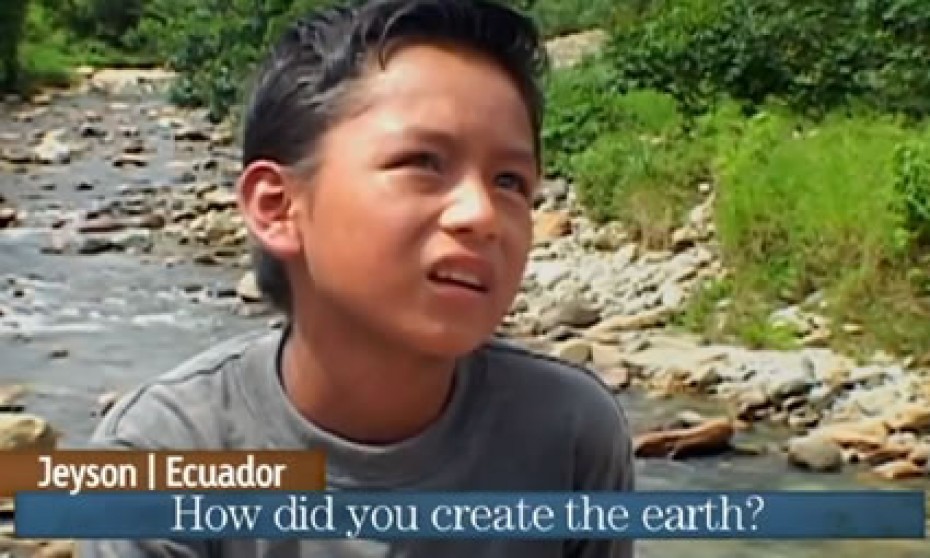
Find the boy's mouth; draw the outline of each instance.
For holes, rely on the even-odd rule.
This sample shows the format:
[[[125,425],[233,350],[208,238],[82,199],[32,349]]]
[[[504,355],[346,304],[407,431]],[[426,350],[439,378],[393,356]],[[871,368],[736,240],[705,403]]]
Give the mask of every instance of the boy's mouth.
[[[479,292],[487,292],[487,287],[480,278],[466,272],[450,270],[439,270],[429,274],[429,279],[439,283],[465,288]]]
[[[431,269],[428,274],[428,279],[441,285],[457,287],[480,293],[486,293],[490,290],[491,280],[491,268],[487,261],[477,257],[456,255],[440,259]]]

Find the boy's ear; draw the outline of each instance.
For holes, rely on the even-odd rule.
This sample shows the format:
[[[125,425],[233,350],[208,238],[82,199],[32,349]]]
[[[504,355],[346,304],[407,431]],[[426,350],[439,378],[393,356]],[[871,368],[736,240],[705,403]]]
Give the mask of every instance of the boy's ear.
[[[239,209],[251,234],[268,252],[281,259],[296,256],[300,251],[300,236],[294,218],[296,201],[293,189],[286,172],[280,165],[269,161],[255,161],[246,167],[241,173],[236,185],[237,199]]]

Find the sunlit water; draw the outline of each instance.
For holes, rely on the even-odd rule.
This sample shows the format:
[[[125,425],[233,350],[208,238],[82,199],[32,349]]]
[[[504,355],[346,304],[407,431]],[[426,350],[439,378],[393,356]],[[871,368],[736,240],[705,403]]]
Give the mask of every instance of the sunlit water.
[[[27,410],[48,418],[63,434],[64,447],[81,447],[98,420],[91,414],[101,393],[128,389],[218,341],[256,327],[266,327],[267,317],[243,318],[230,310],[231,301],[206,297],[199,302],[182,288],[196,282],[208,289],[234,286],[240,272],[199,266],[170,266],[126,255],[74,256],[41,254],[40,247],[48,241],[46,228],[0,230],[0,305],[8,311],[0,320],[0,384],[28,385]],[[182,154],[152,121],[141,118],[136,104],[123,116],[108,114],[108,126],[116,126],[114,119],[140,126],[147,144],[156,149],[149,167],[139,170],[116,170],[103,158],[117,147],[103,145],[64,168],[35,169],[30,175],[0,174],[0,193],[20,208],[35,212],[34,221],[42,222],[44,207],[54,199],[66,208],[88,208],[122,187],[135,184],[163,185],[170,177],[160,164],[176,158],[196,158],[195,154]],[[890,488],[852,475],[816,475],[797,472],[776,454],[761,457],[729,456],[686,461],[642,460],[637,465],[640,490],[733,490]],[[915,558],[930,556],[929,541],[846,541],[818,542],[689,540],[640,542],[640,556],[653,557],[861,557]],[[654,400],[628,394],[621,397],[636,430],[669,418],[682,403]],[[68,111],[70,105],[107,114],[104,102],[86,97],[56,105],[56,111]],[[8,115],[0,115],[0,129],[30,134],[36,126],[12,122]],[[42,129],[79,124],[74,120],[37,123]],[[92,192],[78,192],[74,186],[84,180],[97,185]],[[12,276],[25,293],[17,298],[6,281]],[[67,357],[54,359],[49,354],[60,347],[68,350]],[[43,191],[40,185],[54,181],[56,191]],[[926,483],[892,486],[927,488]]]

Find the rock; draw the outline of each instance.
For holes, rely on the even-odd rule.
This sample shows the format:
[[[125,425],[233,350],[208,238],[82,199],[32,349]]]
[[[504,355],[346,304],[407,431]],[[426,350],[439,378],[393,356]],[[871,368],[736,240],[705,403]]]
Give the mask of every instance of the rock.
[[[862,325],[854,323],[847,323],[842,326],[843,332],[850,335],[859,335],[863,333],[864,329]]]
[[[114,167],[120,168],[129,167],[144,167],[148,165],[148,159],[141,154],[123,153],[115,157],[112,163]]]
[[[734,433],[734,427],[729,419],[718,418],[709,420],[699,425],[687,428],[645,433],[635,437],[634,444],[635,453],[637,457],[682,458],[694,455],[702,455],[719,453],[730,448],[730,441]]]
[[[628,388],[632,380],[630,370],[624,366],[614,366],[598,372],[599,377],[607,386],[612,392],[618,392]]]
[[[534,241],[549,241],[569,235],[572,231],[572,225],[570,217],[568,213],[564,211],[547,211],[538,213],[534,218],[533,233]]]
[[[75,556],[76,546],[75,542],[70,540],[52,540],[41,546],[33,557],[38,558],[71,558]]]
[[[702,239],[701,233],[692,227],[685,225],[687,226],[677,229],[672,233],[671,244],[672,251],[680,252],[692,247]]]
[[[736,396],[736,416],[741,420],[756,420],[762,417],[771,404],[767,395],[760,388],[752,388],[741,392]]]
[[[808,348],[825,348],[829,346],[833,336],[831,331],[827,329],[816,329],[803,336],[800,341],[801,346]]]
[[[531,261],[528,267],[527,276],[532,278],[542,289],[552,289],[555,285],[569,277],[571,273],[571,269],[568,263],[563,261],[537,261]]]
[[[234,144],[235,138],[233,131],[227,127],[223,127],[214,131],[210,135],[209,140],[212,146],[228,146]]]
[[[56,359],[60,359],[65,358],[69,356],[70,352],[67,348],[62,347],[58,347],[53,349],[49,352],[49,358]]]
[[[797,467],[818,472],[833,472],[841,470],[844,463],[842,448],[834,441],[823,436],[809,435],[807,436],[793,438],[789,440],[787,450],[789,462]]]
[[[888,434],[885,424],[880,420],[867,419],[855,422],[851,421],[829,424],[820,427],[814,432],[818,435],[830,439],[842,447],[847,448],[852,448],[862,451],[870,451],[880,448],[885,444]]]
[[[119,248],[112,241],[110,238],[99,236],[85,236],[80,239],[77,248],[77,253],[83,255],[95,255],[105,253]]]
[[[624,353],[614,346],[596,343],[592,345],[592,351],[591,358],[593,366],[598,369],[610,369],[618,367],[624,363]]]
[[[865,452],[862,459],[865,462],[874,467],[888,462],[900,460],[907,460],[911,452],[911,448],[905,446],[895,445],[889,445],[869,452]]]
[[[149,253],[152,249],[154,244],[151,231],[147,229],[128,229],[111,235],[109,239],[114,249],[137,253]]]
[[[31,163],[34,161],[34,157],[32,153],[21,148],[8,148],[1,151],[0,154],[0,159],[7,162],[18,165],[22,165]]]
[[[542,315],[541,322],[544,329],[549,330],[561,325],[578,328],[585,328],[597,323],[600,317],[600,311],[583,298],[579,297],[571,297],[550,309]]]
[[[666,308],[656,308],[651,310],[647,310],[633,315],[616,315],[606,318],[589,330],[593,333],[603,333],[608,332],[612,333],[633,330],[645,329],[655,327],[663,324],[670,315],[670,311]]]
[[[590,55],[598,51],[607,40],[607,36],[604,31],[597,29],[588,31],[561,36],[547,41],[546,46],[554,68],[566,68],[576,65]]]
[[[619,224],[612,222],[603,226],[597,231],[593,240],[593,247],[598,250],[610,252],[616,252],[626,245],[628,241],[628,234],[623,230]],[[630,260],[622,261],[623,266]]]
[[[240,299],[247,303],[260,302],[264,300],[264,297],[258,285],[256,276],[253,271],[249,271],[241,278],[237,285],[236,292]]]
[[[862,389],[851,391],[843,401],[843,406],[850,410],[854,410],[869,416],[883,416],[887,413],[892,412],[901,405],[902,396],[899,386],[890,383],[885,385],[871,389]],[[891,420],[905,421],[913,419],[903,416]],[[919,415],[912,418],[920,420]]]
[[[0,406],[4,406],[12,404],[19,400],[22,396],[26,394],[26,390],[23,386],[15,385],[8,385],[6,386],[0,386]]]
[[[618,261],[620,265],[627,265],[636,261],[639,255],[640,249],[638,244],[634,243],[627,243],[618,249],[614,257]]]
[[[78,224],[76,228],[78,232],[83,234],[98,233],[105,233],[119,231],[125,229],[128,225],[123,221],[114,217],[105,215],[87,220]]]
[[[690,410],[683,410],[676,415],[675,419],[675,423],[687,428],[697,426],[707,421],[708,419],[696,411]]]
[[[580,339],[571,339],[562,342],[555,347],[552,352],[553,356],[577,365],[585,365],[590,359],[592,355],[592,346],[587,342]]]
[[[102,68],[95,71],[89,80],[91,89],[110,95],[136,94],[164,89],[176,78],[176,74],[170,71],[158,68]],[[110,103],[110,110],[117,111],[129,110],[130,106],[124,103]]]
[[[924,404],[910,403],[902,406],[890,412],[884,421],[890,431],[916,431],[918,432],[930,429],[930,406]]]
[[[686,297],[685,293],[681,287],[677,284],[672,282],[673,283],[667,283],[661,290],[661,303],[664,308],[672,310],[675,310],[682,306]]]
[[[806,431],[814,427],[820,422],[821,418],[820,414],[816,411],[811,409],[803,408],[790,414],[787,420],[788,426],[795,431]]]
[[[19,221],[19,217],[17,211],[12,208],[7,207],[5,208],[0,208],[0,229],[8,228],[14,225]]]
[[[922,443],[915,446],[909,454],[908,453],[907,459],[917,465],[925,467],[930,463],[930,443]]]
[[[199,265],[212,266],[217,266],[222,264],[222,261],[214,254],[210,252],[201,252],[194,256],[192,260],[195,263]]]
[[[36,161],[43,164],[55,165],[70,163],[73,153],[72,148],[60,140],[60,136],[63,135],[63,130],[55,130],[44,135],[40,143],[33,150],[33,154]]]
[[[812,384],[812,378],[801,375],[794,375],[790,374],[782,374],[770,379],[765,388],[768,396],[773,400],[781,401],[795,396],[804,395],[809,391]]]
[[[206,211],[217,211],[232,210],[237,208],[238,202],[235,192],[225,189],[215,189],[203,194],[203,198],[206,203]]]
[[[202,130],[188,124],[185,124],[174,132],[174,139],[177,141],[186,141],[197,142],[208,141],[211,139],[209,134]]]
[[[885,463],[872,469],[874,474],[886,480],[900,480],[925,477],[927,473],[925,468],[917,465],[908,460],[898,460]]]
[[[92,123],[85,123],[80,126],[79,131],[79,135],[84,138],[105,138],[107,135],[107,130],[98,124]]]
[[[30,100],[30,103],[36,106],[47,106],[51,104],[54,100],[52,94],[47,92],[43,92],[34,94]]]
[[[57,445],[58,433],[43,419],[34,415],[18,413],[0,413],[0,450],[52,450]]]

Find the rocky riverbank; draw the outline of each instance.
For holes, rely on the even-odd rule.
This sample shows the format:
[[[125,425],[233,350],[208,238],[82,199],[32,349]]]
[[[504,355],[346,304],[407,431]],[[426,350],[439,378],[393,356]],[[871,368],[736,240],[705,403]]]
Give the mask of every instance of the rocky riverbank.
[[[594,225],[580,210],[570,184],[548,180],[535,200],[535,244],[522,289],[499,333],[529,346],[594,369],[617,394],[635,394],[659,405],[672,401],[702,401],[700,414],[693,405],[648,424],[637,423],[637,453],[643,459],[677,460],[703,455],[773,456],[804,471],[853,471],[875,479],[926,482],[930,449],[930,373],[911,358],[878,354],[865,362],[819,346],[834,327],[853,328],[787,307],[771,319],[792,322],[805,349],[793,351],[764,351],[710,343],[673,325],[700,283],[726,274],[725,262],[719,260],[712,217],[715,192],[712,184],[702,185],[704,200],[674,234],[666,251],[647,251],[620,224]],[[261,324],[277,320],[261,299],[250,273],[248,239],[231,190],[239,166],[234,134],[228,126],[207,124],[202,113],[178,110],[151,96],[171,77],[161,73],[89,72],[83,87],[30,100],[7,99],[1,110],[8,125],[0,135],[0,173],[7,177],[0,187],[0,233],[9,238],[41,239],[25,248],[44,258],[89,259],[119,255],[158,269],[196,269],[169,295]],[[30,387],[3,383],[0,376],[0,449],[54,446],[58,426],[26,405]],[[19,274],[11,267],[0,278],[0,316],[4,334],[28,343],[36,316],[50,310],[40,298],[41,278]],[[106,412],[120,386],[106,385],[86,401],[96,415]],[[50,363],[72,360],[77,346],[55,345],[45,353]],[[68,555],[66,546],[44,546],[45,556]],[[10,504],[0,504],[0,518],[11,514]],[[90,109],[81,99],[96,98]],[[223,279],[205,281],[212,272]]]
[[[684,456],[692,439],[706,451],[727,450],[732,434],[762,420],[781,425],[800,437],[783,446],[791,462],[818,470],[836,470],[846,463],[866,463],[879,475],[890,478],[926,476],[930,431],[930,374],[904,359],[881,355],[861,363],[816,345],[830,330],[826,320],[788,308],[773,315],[773,320],[793,320],[809,348],[796,351],[763,351],[704,343],[699,337],[668,327],[700,282],[719,277],[727,271],[717,256],[712,219],[714,194],[711,184],[701,186],[706,198],[673,235],[667,251],[646,251],[618,223],[598,226],[585,218],[568,183],[548,180],[536,198],[534,247],[521,291],[500,333],[565,359],[595,368],[616,389],[639,389],[659,398],[684,394],[708,396],[719,402],[731,427],[720,430],[716,416],[703,431],[699,417],[673,421],[683,429],[662,429],[662,443],[642,442],[642,454]],[[238,299],[237,312],[265,312],[250,272],[248,241],[231,188],[239,168],[233,134],[229,127],[208,124],[198,113],[185,113],[173,107],[145,108],[111,102],[106,115],[94,111],[64,112],[55,127],[38,129],[27,137],[9,132],[0,140],[0,162],[6,171],[28,176],[36,167],[65,169],[80,162],[86,153],[106,152],[104,159],[115,169],[157,167],[163,180],[124,185],[89,210],[57,209],[55,202],[27,215],[4,200],[3,227],[33,226],[47,231],[46,254],[92,255],[115,251],[161,261],[168,267],[186,261],[196,265],[244,269],[240,282],[208,291],[193,282],[185,289],[190,296]],[[141,120],[174,145],[173,158],[153,151],[137,123]],[[14,109],[13,120],[29,124],[50,110],[51,99],[39,99],[38,106]],[[5,289],[23,290],[15,277],[8,278]],[[71,187],[92,192],[96,185],[82,182]],[[91,78],[91,90],[110,90]],[[708,449],[707,432],[713,432],[716,440]],[[40,190],[53,191],[57,184],[41,184]]]

